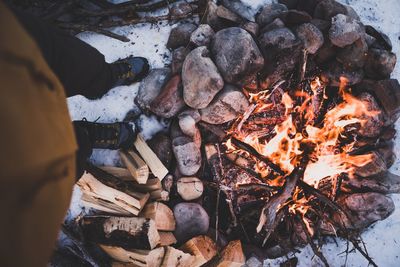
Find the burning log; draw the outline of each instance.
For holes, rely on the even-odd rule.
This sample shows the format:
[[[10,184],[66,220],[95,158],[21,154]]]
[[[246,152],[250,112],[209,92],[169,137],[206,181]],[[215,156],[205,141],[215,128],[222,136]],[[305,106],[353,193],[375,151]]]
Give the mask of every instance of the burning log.
[[[83,233],[86,239],[91,241],[106,245],[117,246],[127,249],[137,249],[150,250],[156,247],[160,242],[160,237],[156,228],[156,224],[153,220],[136,217],[124,217],[102,216],[87,216],[82,218],[80,225],[82,228]]]
[[[146,184],[147,180],[149,176],[149,169],[145,162],[134,152],[132,151],[120,151],[120,156],[122,161],[125,165],[131,174],[134,180],[138,182],[140,184]]]
[[[217,247],[213,240],[207,236],[198,236],[193,238],[188,241],[182,246],[180,248],[183,252],[188,253],[194,256],[195,258],[192,264],[193,267],[198,267],[204,265],[217,255]]]

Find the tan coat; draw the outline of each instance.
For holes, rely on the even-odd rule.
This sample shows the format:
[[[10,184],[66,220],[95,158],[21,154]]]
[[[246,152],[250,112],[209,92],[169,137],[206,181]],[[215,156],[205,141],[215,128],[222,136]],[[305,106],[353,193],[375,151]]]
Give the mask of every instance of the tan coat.
[[[60,225],[65,215],[70,199],[75,173],[75,152],[77,147],[67,107],[65,94],[62,86],[43,58],[39,49],[5,5],[0,0],[0,180],[0,206],[1,210],[0,227],[1,246],[0,251],[0,265],[10,267],[45,266],[52,252]]]

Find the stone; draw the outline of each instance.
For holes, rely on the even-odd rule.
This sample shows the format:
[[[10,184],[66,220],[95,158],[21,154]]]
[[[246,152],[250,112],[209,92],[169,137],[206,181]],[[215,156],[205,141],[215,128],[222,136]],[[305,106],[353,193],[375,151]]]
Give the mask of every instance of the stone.
[[[254,79],[258,71],[260,71],[264,64],[264,59],[261,53],[251,35],[244,30],[238,27],[233,27],[224,29],[216,33],[211,44],[211,51],[216,64],[226,82],[239,85],[248,83]]]
[[[373,43],[373,48],[386,49],[384,50],[392,51],[392,43],[390,39],[387,35],[380,31],[369,25],[366,25],[365,27],[366,33],[374,38],[376,42]]]
[[[259,44],[264,56],[265,62],[269,62],[264,66],[261,79],[263,79],[263,86],[270,86],[278,81],[286,78],[286,75],[291,74],[297,67],[299,65],[303,49],[303,44],[288,28],[280,28],[265,33],[259,36]]]
[[[211,40],[215,33],[213,29],[207,24],[202,24],[191,34],[190,41],[191,43],[198,47],[199,46],[207,46],[210,44]]]
[[[370,93],[364,92],[357,96],[357,98],[364,103],[365,110],[371,114],[362,116],[358,119],[364,120],[364,123],[360,129],[359,132],[361,136],[369,137],[371,138],[379,136],[383,127],[385,122],[384,117],[384,113],[383,113],[374,97]]]
[[[190,37],[193,31],[197,29],[196,25],[192,23],[182,23],[184,24],[179,24],[179,25],[172,29],[167,42],[167,48],[171,49],[175,49],[181,46],[185,46],[186,47],[190,40]]]
[[[366,33],[364,36],[366,42],[369,48],[370,47],[371,47],[377,42],[376,38]]]
[[[209,228],[210,219],[207,213],[202,206],[196,203],[178,203],[174,208],[174,215],[176,222],[176,228],[174,234],[178,241],[182,243],[196,236],[206,234]]]
[[[153,138],[148,141],[147,142],[147,143],[164,165],[168,168],[170,167],[172,160],[173,155],[172,148],[172,143],[170,138],[165,134],[161,132],[158,132]]]
[[[204,16],[205,18],[205,22],[212,27],[214,31],[218,31],[224,28],[225,25],[224,24],[222,20],[217,16],[218,5],[212,1],[207,1],[207,5]]]
[[[263,267],[263,265],[261,261],[256,257],[250,257],[246,262],[244,266],[242,267]]]
[[[182,46],[176,49],[172,52],[172,56],[171,65],[172,74],[180,74],[182,69],[183,63],[186,57],[190,52],[191,50],[188,48]]]
[[[298,38],[303,41],[304,47],[308,53],[313,54],[315,54],[318,50],[323,44],[324,42],[324,38],[322,32],[314,25],[310,23],[306,23],[301,25],[295,29],[295,32]]]
[[[367,77],[378,80],[383,79],[389,78],[395,67],[397,60],[397,58],[395,54],[386,50],[371,48],[373,49],[369,49],[364,69]]]
[[[220,17],[221,22],[227,25],[226,27],[236,26],[240,24],[244,21],[242,17],[241,17],[237,14],[231,11],[225,7],[221,5],[219,5],[217,9],[217,15],[219,19]]]
[[[357,40],[362,36],[363,36],[365,31],[360,22],[357,21],[352,18],[342,14],[338,14],[332,18],[332,25],[329,31],[329,37],[332,43],[337,46],[342,48],[353,43]]]
[[[312,24],[316,26],[319,30],[325,34],[328,33],[329,30],[331,26],[331,22],[330,21],[326,21],[321,19],[313,19],[309,22]]]
[[[240,16],[246,20],[251,22],[255,22],[254,16],[252,10],[251,12],[251,8],[243,3],[239,0],[222,0],[222,5],[231,11],[235,13]]]
[[[146,112],[150,110],[150,105],[155,98],[159,95],[164,85],[169,79],[171,76],[171,69],[167,68],[161,68],[157,69],[152,69],[147,76],[143,80],[140,84],[137,96],[136,96],[134,101],[137,106],[141,109]]]
[[[322,65],[330,61],[336,57],[337,51],[339,48],[335,46],[331,43],[329,39],[325,38],[325,41],[321,48],[319,49],[315,55],[315,60],[317,64]]]
[[[177,163],[178,168],[181,174],[187,176],[191,176],[195,175],[200,168],[202,160],[200,148],[198,144],[191,138],[187,136],[180,137],[174,138],[172,142],[173,150]]]
[[[178,118],[179,120],[178,122],[179,126],[183,133],[189,136],[194,138],[198,131],[197,127],[196,129],[196,124],[199,120],[200,122],[201,117],[200,113],[196,110],[194,110],[190,109],[179,114]]]
[[[299,2],[299,0],[278,0],[278,3],[285,5],[288,9],[295,9],[297,6]]]
[[[209,50],[203,46],[195,49],[188,54],[183,64],[182,71],[182,77],[184,90],[183,93],[184,100],[187,105],[195,109],[204,108],[209,104],[217,93],[223,88],[224,82],[217,68],[214,63],[210,58]]]
[[[245,23],[240,25],[241,29],[242,28],[251,34],[252,34],[253,37],[257,36],[259,32],[259,25],[257,23],[253,22],[248,21],[250,22],[245,22]]]
[[[345,6],[341,4],[334,0],[321,0],[316,6],[314,12],[314,16],[312,17],[325,20],[330,21],[332,17],[337,16],[335,15],[341,14],[345,15],[347,14],[347,10]]]
[[[307,12],[309,14],[312,16],[313,16],[315,8],[316,8],[317,4],[320,4],[318,3],[322,1],[320,0],[299,0],[297,7],[295,9]]]
[[[294,10],[289,10],[283,20],[284,20],[285,24],[289,26],[291,26],[306,23],[310,22],[312,19],[312,18],[308,13],[304,11]]]
[[[338,50],[336,57],[337,61],[338,61],[343,64],[346,68],[353,69],[362,68],[365,64],[367,56],[368,49],[368,45],[363,37],[362,37],[357,40],[357,41],[350,45],[346,46],[343,48]]]
[[[288,10],[288,8],[284,5],[282,4],[272,3],[264,6],[260,13],[256,16],[256,22],[262,27],[270,23],[275,19],[278,18],[284,18]]]
[[[362,69],[349,70],[345,68],[344,67],[343,65],[336,61],[329,63],[328,65],[326,70],[325,70],[321,73],[321,77],[322,81],[331,86],[337,87],[340,86],[340,78],[342,77],[347,79],[347,85],[351,86],[359,83],[363,80],[364,76],[364,73]]]
[[[259,37],[259,42],[261,47],[268,47],[273,46],[279,49],[284,49],[292,47],[293,45],[294,44],[298,42],[298,40],[292,31],[291,31],[287,28],[279,28],[274,30],[266,32]]]
[[[357,13],[352,7],[348,5],[344,5],[345,9],[346,9],[346,13],[345,14],[350,17],[356,20],[361,21],[360,18]]]
[[[286,27],[283,21],[279,18],[277,18],[272,22],[263,27],[260,31],[260,35],[266,32],[268,32],[277,29]]]
[[[185,2],[182,2],[174,3],[170,8],[169,14],[172,16],[181,16],[188,15],[192,13],[196,10],[198,6],[184,1]]]
[[[183,99],[183,90],[180,75],[176,75],[171,78],[163,88],[159,95],[152,102],[150,106],[150,110],[155,114],[161,117],[166,118],[171,118],[178,114],[185,106],[185,103]]]
[[[362,229],[367,227],[373,223],[377,221],[382,220],[386,218],[393,213],[395,207],[392,199],[389,197],[379,193],[371,192],[363,193],[350,194],[339,200],[340,205],[345,207],[345,210],[347,210],[351,217],[351,222],[344,220],[350,228]]]
[[[218,94],[208,107],[200,110],[201,117],[202,121],[212,124],[221,124],[232,120],[243,114],[249,106],[248,98],[237,88],[231,85],[225,85],[223,90]]]

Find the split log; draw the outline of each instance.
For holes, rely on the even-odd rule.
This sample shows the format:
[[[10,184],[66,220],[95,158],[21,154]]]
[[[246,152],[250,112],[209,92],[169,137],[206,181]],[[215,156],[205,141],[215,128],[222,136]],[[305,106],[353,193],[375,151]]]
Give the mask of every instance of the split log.
[[[174,215],[171,209],[166,205],[160,202],[154,202],[146,205],[140,214],[140,216],[146,218],[151,219],[155,221],[157,230],[164,231],[174,231],[176,226]]]
[[[150,250],[156,247],[160,242],[160,237],[156,228],[156,224],[153,220],[139,217],[126,217],[104,216],[86,216],[81,219],[80,223],[84,235],[87,240],[105,245],[118,246],[127,249],[137,249]]]
[[[139,133],[134,143],[134,145],[137,150],[147,164],[154,176],[155,176],[161,180],[168,174],[168,170],[163,164],[160,160],[147,144],[144,139]]]
[[[132,176],[128,169],[119,167],[109,166],[99,166],[99,168],[108,173],[125,181],[133,181]]]
[[[192,264],[193,267],[196,267],[201,266],[205,264],[215,257],[217,253],[217,247],[213,240],[210,237],[202,235],[203,236],[198,236],[193,238],[188,241],[182,246],[180,248],[183,252],[188,253],[194,256],[195,258],[193,263]]]
[[[216,263],[211,264],[211,266],[216,267],[240,267],[244,265],[246,260],[245,257],[240,240],[230,241],[229,243],[224,249],[221,254],[221,255]]]
[[[120,156],[122,161],[127,168],[131,174],[134,180],[136,181],[140,184],[146,184],[147,180],[149,176],[149,169],[145,162],[134,152],[132,151],[120,151]]]
[[[199,178],[195,177],[183,177],[177,180],[177,190],[178,194],[183,198],[181,199],[188,201],[193,200],[199,198],[202,194],[204,190],[204,187],[202,182]]]
[[[166,251],[164,259],[162,265],[161,263],[161,267],[169,267],[173,266],[178,267],[191,267],[194,260],[194,257],[191,255],[183,252],[183,251],[176,249],[172,247],[166,247]]]
[[[81,200],[84,205],[88,208],[94,209],[98,211],[102,211],[110,214],[117,215],[123,215],[128,216],[134,214],[134,215],[139,214],[140,210],[133,207],[132,208],[135,212],[136,214],[133,213],[132,211],[130,212],[119,206],[118,205],[108,201],[86,193],[82,193]]]
[[[92,203],[97,206],[101,202],[106,202],[114,204],[113,207],[117,206],[134,215],[138,215],[139,211],[143,208],[150,195],[133,191],[126,182],[122,181],[115,177],[104,172],[98,168],[92,167],[90,171],[96,172],[96,177],[92,174],[86,171],[77,184],[85,196],[85,200],[88,204],[92,200],[97,200]]]
[[[113,259],[120,262],[120,264],[129,264],[127,265],[120,265],[123,266],[150,267],[156,267],[160,266],[164,257],[165,253],[165,248],[162,247],[151,250],[137,250],[133,249],[129,250],[119,247],[112,246],[100,245],[101,248]]]
[[[177,243],[177,241],[173,232],[159,231],[160,239],[160,246],[169,246]]]

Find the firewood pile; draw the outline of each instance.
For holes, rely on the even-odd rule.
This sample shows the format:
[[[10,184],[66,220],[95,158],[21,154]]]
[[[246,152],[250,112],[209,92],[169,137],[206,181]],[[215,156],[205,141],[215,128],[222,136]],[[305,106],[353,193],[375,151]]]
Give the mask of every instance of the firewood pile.
[[[120,152],[120,166],[91,166],[77,183],[82,193],[81,201],[93,212],[76,219],[79,234],[72,238],[81,249],[80,255],[89,253],[84,249],[94,244],[109,256],[104,260],[85,259],[94,266],[103,266],[110,258],[113,266],[240,266],[253,255],[260,259],[280,257],[309,244],[324,266],[329,265],[320,249],[326,237],[343,237],[375,267],[360,236],[361,232],[377,221],[387,218],[394,210],[394,203],[388,194],[400,192],[400,178],[388,171],[395,159],[393,139],[396,133],[394,126],[400,112],[400,86],[398,80],[389,79],[397,60],[388,37],[373,27],[362,23],[354,10],[333,0],[281,1],[264,6],[255,15],[239,0],[205,1],[204,2],[162,1],[152,3],[134,1],[110,6],[102,1],[83,1],[97,4],[96,9],[88,5],[76,9],[68,7],[79,5],[76,1],[66,1],[52,17],[62,27],[76,31],[95,31],[124,40],[107,29],[111,27],[135,23],[188,18],[198,13],[198,20],[180,22],[172,30],[166,45],[173,52],[170,66],[151,70],[141,84],[134,102],[144,114],[153,114],[169,122],[169,129],[146,141],[139,135],[132,150]],[[153,18],[142,16],[141,11],[157,11],[159,7],[169,7],[169,15]],[[132,120],[140,131],[143,127],[134,115]],[[61,15],[67,10],[68,20]]]

